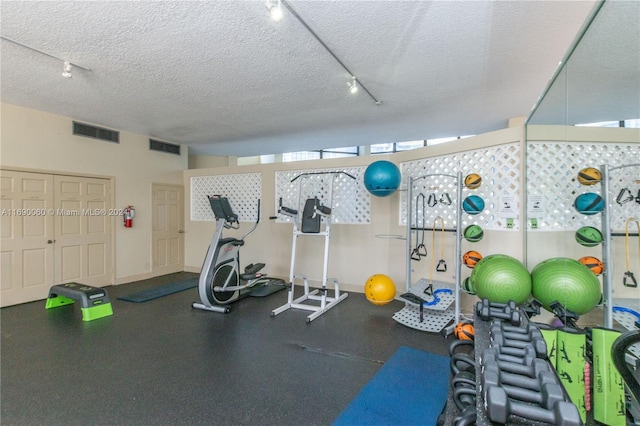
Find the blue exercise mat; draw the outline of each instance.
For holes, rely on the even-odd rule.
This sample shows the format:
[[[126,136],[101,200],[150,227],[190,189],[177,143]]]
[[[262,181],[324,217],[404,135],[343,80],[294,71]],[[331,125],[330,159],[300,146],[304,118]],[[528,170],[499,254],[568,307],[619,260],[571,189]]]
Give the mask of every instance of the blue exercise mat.
[[[447,399],[449,382],[449,357],[431,354],[423,351],[403,346],[399,348],[337,418],[332,426],[375,425],[435,425]]]
[[[117,297],[117,299],[137,303],[145,302],[189,289],[197,287],[198,285],[199,278],[193,278],[185,280],[171,283],[151,288],[127,295]]]

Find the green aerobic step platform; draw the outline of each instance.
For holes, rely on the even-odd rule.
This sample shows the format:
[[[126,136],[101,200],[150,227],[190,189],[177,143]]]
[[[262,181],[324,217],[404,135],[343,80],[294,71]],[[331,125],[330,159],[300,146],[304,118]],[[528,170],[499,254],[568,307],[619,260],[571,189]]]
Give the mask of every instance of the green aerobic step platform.
[[[76,283],[66,283],[68,284],[55,285],[51,287],[46,303],[46,309],[51,309],[66,305],[72,304],[78,299],[81,303],[81,308],[83,321],[90,321],[112,315],[113,311],[108,294],[104,289]]]

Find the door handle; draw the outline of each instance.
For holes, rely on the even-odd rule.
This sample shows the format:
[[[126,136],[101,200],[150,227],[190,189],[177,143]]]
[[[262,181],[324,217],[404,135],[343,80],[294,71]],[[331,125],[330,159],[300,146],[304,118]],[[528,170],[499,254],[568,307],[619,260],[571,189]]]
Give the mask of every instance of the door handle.
[[[186,232],[183,230],[179,230],[178,233],[183,234]]]
[[[49,239],[51,240],[47,240],[47,244],[51,244],[55,242],[55,238],[54,240]]]

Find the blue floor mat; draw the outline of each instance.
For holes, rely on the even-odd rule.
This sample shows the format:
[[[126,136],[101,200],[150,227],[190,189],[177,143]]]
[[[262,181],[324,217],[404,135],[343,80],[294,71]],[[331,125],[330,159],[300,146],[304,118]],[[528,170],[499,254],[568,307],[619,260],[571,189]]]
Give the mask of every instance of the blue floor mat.
[[[333,426],[372,425],[435,425],[447,399],[449,382],[449,357],[431,354],[423,351],[407,347],[400,347],[343,411],[334,422]]]
[[[164,285],[151,288],[127,295],[117,297],[117,299],[137,303],[145,302],[196,287],[198,286],[199,277],[189,279],[171,283]]]

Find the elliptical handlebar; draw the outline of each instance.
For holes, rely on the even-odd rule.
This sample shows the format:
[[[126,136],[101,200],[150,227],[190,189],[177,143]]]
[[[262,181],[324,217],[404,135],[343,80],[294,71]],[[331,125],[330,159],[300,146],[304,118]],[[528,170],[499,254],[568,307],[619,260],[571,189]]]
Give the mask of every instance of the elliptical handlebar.
[[[260,208],[261,204],[261,200],[259,199],[258,198],[257,211],[257,219],[252,228],[248,230],[245,234],[244,233],[240,239],[240,240],[244,240],[248,235],[255,231],[259,224],[261,216]]]

